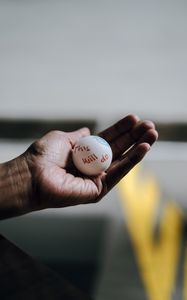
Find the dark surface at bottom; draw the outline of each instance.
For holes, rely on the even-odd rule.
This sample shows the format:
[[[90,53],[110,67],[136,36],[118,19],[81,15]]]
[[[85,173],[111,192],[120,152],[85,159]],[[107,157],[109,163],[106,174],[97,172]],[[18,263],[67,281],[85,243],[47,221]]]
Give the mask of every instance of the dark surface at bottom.
[[[74,285],[74,286],[83,291],[88,295],[92,295],[94,294],[95,286],[95,280],[97,276],[98,269],[96,265],[92,263],[71,263],[73,262],[62,263],[56,262],[58,263],[50,262],[52,263],[47,262],[46,264],[48,267],[64,277]]]
[[[15,300],[20,299],[18,300],[26,299],[30,300],[45,299],[50,299],[79,300],[90,300],[90,297],[81,292],[81,291],[73,286],[66,280],[54,271],[34,259],[25,253],[12,243],[2,236],[0,236],[0,299],[3,300]]]

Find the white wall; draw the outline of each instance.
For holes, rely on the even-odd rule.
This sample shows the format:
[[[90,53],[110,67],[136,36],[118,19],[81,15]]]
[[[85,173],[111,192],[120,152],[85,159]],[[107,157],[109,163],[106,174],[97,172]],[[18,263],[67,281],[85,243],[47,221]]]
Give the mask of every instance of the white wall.
[[[187,40],[186,36],[187,28],[187,2],[183,0],[160,0],[156,1],[106,0],[66,0],[62,1],[58,0],[49,1],[39,0],[14,1],[0,0],[0,117],[8,116],[53,118],[86,117],[96,118],[101,122],[113,119],[130,112],[134,112],[140,115],[155,119],[164,119],[187,120],[186,98],[187,94]]]

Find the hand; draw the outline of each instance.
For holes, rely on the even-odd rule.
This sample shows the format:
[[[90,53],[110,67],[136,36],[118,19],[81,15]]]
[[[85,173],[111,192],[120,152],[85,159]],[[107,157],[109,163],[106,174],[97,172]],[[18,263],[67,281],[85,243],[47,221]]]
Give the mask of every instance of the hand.
[[[76,170],[72,162],[71,154],[73,146],[79,138],[90,134],[88,128],[83,128],[73,132],[51,131],[40,139],[32,144],[26,152],[16,159],[21,167],[19,171],[20,176],[19,180],[23,180],[23,186],[25,186],[24,180],[27,182],[25,191],[17,203],[19,203],[18,214],[53,207],[62,207],[80,204],[97,202],[105,195],[138,163],[142,160],[145,155],[149,150],[151,145],[156,141],[158,135],[154,125],[151,121],[141,121],[136,115],[130,115],[103,131],[99,133],[111,146],[113,153],[113,161],[109,169],[98,176],[94,177],[89,177],[82,174]],[[24,173],[23,170],[28,169]]]

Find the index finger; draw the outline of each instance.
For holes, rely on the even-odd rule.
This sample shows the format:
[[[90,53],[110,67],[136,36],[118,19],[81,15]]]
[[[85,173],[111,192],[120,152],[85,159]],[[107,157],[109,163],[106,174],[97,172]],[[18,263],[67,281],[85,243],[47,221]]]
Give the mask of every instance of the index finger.
[[[125,133],[132,129],[137,123],[140,120],[138,116],[131,114],[129,115],[128,115],[114,124],[98,134],[99,136],[103,138],[108,142],[110,143],[120,135]]]

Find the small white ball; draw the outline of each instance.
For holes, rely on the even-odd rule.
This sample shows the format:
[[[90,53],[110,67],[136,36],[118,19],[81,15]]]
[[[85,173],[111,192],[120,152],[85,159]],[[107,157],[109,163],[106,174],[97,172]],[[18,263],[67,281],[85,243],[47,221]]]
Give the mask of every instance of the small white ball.
[[[98,136],[91,135],[84,137],[80,138],[78,142],[74,145],[72,156],[74,164],[78,170],[87,175],[94,176],[98,175],[104,171],[106,171],[109,167],[112,161],[112,150],[109,144],[102,138]]]

